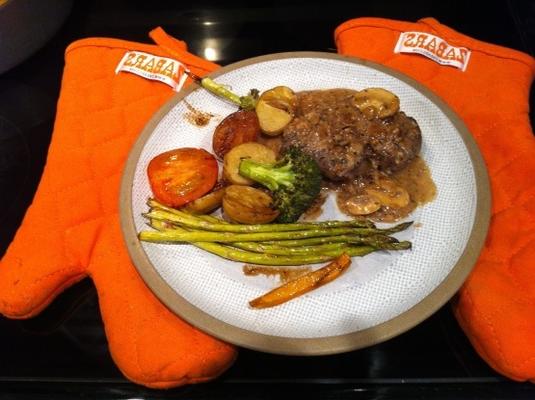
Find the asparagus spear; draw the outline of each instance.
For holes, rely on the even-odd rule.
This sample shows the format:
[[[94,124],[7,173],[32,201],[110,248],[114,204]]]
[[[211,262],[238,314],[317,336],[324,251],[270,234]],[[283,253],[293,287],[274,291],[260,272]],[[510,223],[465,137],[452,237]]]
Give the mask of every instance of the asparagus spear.
[[[273,250],[272,254],[280,254],[309,253],[313,249],[318,250],[320,245],[326,245],[323,249],[328,250],[337,249],[348,244],[363,244],[378,247],[379,244],[398,243],[397,238],[383,234],[378,234],[371,236],[360,236],[344,235],[321,237],[317,237],[305,239],[276,240],[256,243],[252,242],[239,242],[233,243],[233,246],[246,250],[257,252],[269,252]],[[197,215],[195,216],[206,221],[225,224],[229,224],[229,222],[211,215]],[[365,226],[375,226],[369,221],[360,221]],[[386,249],[387,245],[382,247]]]
[[[358,220],[334,221],[324,221],[314,222],[304,221],[293,223],[302,226],[316,226],[319,224],[324,224],[332,226],[349,226],[367,228],[376,228],[375,224],[369,220]],[[181,215],[185,213],[178,209],[166,206],[154,199],[149,199],[146,204],[152,209],[158,209]],[[212,215],[196,215],[187,213],[188,215],[208,221],[216,223],[230,224],[231,223],[223,219]],[[289,225],[287,224],[269,224],[272,225]]]
[[[356,239],[367,239],[363,241],[357,240],[350,236],[340,236],[348,239],[337,243],[323,243],[308,245],[304,245],[307,241],[311,243],[313,239],[323,239],[317,238],[295,240],[264,242],[232,242],[227,244],[235,248],[254,252],[279,255],[316,254],[337,254],[342,250],[352,247],[359,247],[351,244],[358,243],[373,247],[378,250],[401,250],[411,248],[411,243],[407,241],[399,242],[394,238],[390,241],[385,241],[383,238],[374,236]],[[188,231],[186,229],[178,228],[172,228],[163,221],[151,220],[151,226],[160,231],[177,229],[182,232]],[[272,243],[282,243],[284,242],[294,242],[296,246],[282,246]]]
[[[251,227],[265,227],[269,225],[242,225],[232,224],[211,216],[196,216],[163,206],[152,200],[149,205],[156,208],[146,215],[150,220],[150,225],[158,231],[142,231],[139,235],[140,240],[155,242],[186,242],[212,253],[231,260],[262,265],[299,265],[325,262],[345,252],[351,256],[362,256],[377,250],[399,250],[411,248],[411,242],[400,242],[387,235],[407,228],[411,223],[400,224],[390,229],[353,228],[349,227],[336,228],[336,224],[322,228],[320,223],[271,224],[271,226],[279,226],[297,225],[306,229],[297,231],[250,231]],[[238,226],[245,227],[244,232],[223,232],[200,230],[194,230],[188,225],[207,227]],[[183,226],[177,220],[185,222]],[[362,244],[357,246],[351,244]]]
[[[269,241],[263,243],[283,247],[307,246],[331,243],[338,243],[342,242],[356,244],[368,244],[372,245],[376,243],[394,243],[398,241],[396,238],[382,234],[376,234],[378,235],[364,236],[344,235],[319,237],[304,239]]]
[[[203,231],[199,230],[195,231],[181,232],[177,230],[168,230],[160,232],[156,231],[141,231],[138,236],[141,240],[157,242],[194,242],[198,241],[227,243],[238,242],[253,242],[275,240],[294,239],[338,235],[345,235],[350,234],[359,235],[371,233],[376,233],[363,228],[320,228],[318,229],[309,229],[301,231],[287,231],[249,232],[243,233],[225,232]],[[160,219],[152,213],[145,215],[150,218]]]
[[[183,227],[204,230],[195,232],[168,232],[164,235],[154,232],[140,232],[145,240],[155,240],[176,242],[183,241],[206,241],[225,242],[248,241],[258,241],[300,239],[315,237],[342,235],[366,236],[380,234],[390,234],[407,228],[412,223],[403,223],[389,229],[363,228],[344,227],[346,222],[350,223],[353,221],[329,221],[317,223],[266,224],[262,225],[245,225],[224,223],[220,224],[198,218],[186,213],[176,210],[169,212],[157,209],[153,209],[150,213],[144,214],[147,218],[165,221]],[[341,224],[333,224],[333,222],[341,222]],[[336,225],[343,226],[337,229]]]
[[[290,254],[332,254],[351,247],[357,247],[348,242],[319,244],[317,245],[303,246],[297,245],[297,247],[279,246],[265,243],[265,242],[235,242],[230,244],[240,249],[256,252],[271,254],[287,255]],[[378,250],[402,250],[411,248],[411,243],[407,241],[392,243],[370,241],[366,245],[371,246]]]
[[[253,264],[277,266],[287,266],[322,263],[330,260],[341,253],[325,254],[309,254],[279,255],[251,252],[233,248],[234,247],[225,246],[218,243],[204,242],[190,242],[195,246],[218,256],[235,261]],[[348,255],[353,256],[363,256],[377,250],[370,246],[361,246],[359,247],[345,249]],[[149,224],[160,232],[170,232],[167,226],[163,221],[152,220]],[[180,233],[188,232],[179,227],[175,227],[170,231],[177,231]]]
[[[251,89],[249,94],[246,96],[239,96],[229,90],[224,86],[214,81],[208,77],[202,78],[187,70],[186,73],[191,79],[202,87],[219,97],[228,100],[237,105],[242,109],[251,110],[255,108],[259,95],[259,91],[255,89]]]
[[[298,224],[275,224],[253,225],[229,224],[222,224],[214,223],[193,217],[186,214],[182,215],[173,214],[160,210],[154,210],[143,215],[147,218],[161,220],[165,221],[188,228],[199,229],[216,233],[256,233],[295,232],[318,231],[322,230],[326,233],[318,236],[326,236],[330,230],[333,235],[346,234],[350,234],[369,235],[383,233],[388,231],[375,228],[355,228],[348,224],[332,224],[328,223],[324,224],[320,223],[312,225]],[[283,238],[294,238],[292,237],[280,237]],[[272,240],[270,239],[258,239],[261,240]],[[346,222],[344,221],[335,221],[338,222]],[[313,235],[307,236],[312,237]]]
[[[263,242],[235,242],[231,245],[240,249],[255,252],[270,254],[284,255],[303,254],[323,254],[329,251],[334,251],[346,248],[348,245],[344,243],[330,243],[312,246],[284,247],[270,244],[266,244]]]
[[[352,227],[365,229],[374,228],[365,222],[356,220],[339,221],[304,222],[298,223],[276,224],[255,224],[251,225],[241,224],[231,224],[223,221],[215,222],[211,219],[202,218],[188,213],[162,205],[155,200],[151,199],[148,203],[152,210],[144,216],[156,219],[165,220],[192,228],[223,232],[259,232],[282,231],[298,231],[307,229],[330,228]]]
[[[386,235],[377,234],[372,236],[359,236],[343,235],[302,239],[289,240],[271,241],[263,242],[261,243],[263,247],[274,246],[278,248],[283,247],[288,247],[290,248],[295,247],[316,245],[323,244],[331,244],[343,242],[355,244],[366,244],[373,245],[376,243],[393,243],[399,241],[394,237]],[[217,223],[229,224],[229,222],[211,215],[197,215],[197,217],[206,221]],[[251,246],[251,242],[245,242],[247,246]]]

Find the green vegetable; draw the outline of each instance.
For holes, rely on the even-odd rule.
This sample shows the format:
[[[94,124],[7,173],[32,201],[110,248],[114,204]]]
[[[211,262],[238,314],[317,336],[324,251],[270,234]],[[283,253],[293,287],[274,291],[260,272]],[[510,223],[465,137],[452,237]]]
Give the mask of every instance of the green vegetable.
[[[275,266],[313,264],[329,261],[343,253],[353,256],[362,256],[378,250],[403,250],[411,248],[411,243],[406,241],[400,242],[389,235],[407,228],[412,223],[403,223],[388,229],[378,229],[362,221],[325,221],[316,223],[271,224],[263,225],[244,225],[231,223],[212,216],[196,216],[162,205],[154,200],[149,200],[150,212],[145,215],[154,231],[143,231],[139,233],[139,240],[157,243],[188,243],[224,258],[245,263]]]
[[[302,214],[310,207],[320,192],[322,176],[318,165],[314,159],[297,147],[290,147],[283,155],[282,159],[274,164],[266,164],[258,163],[249,159],[245,159],[240,163],[239,174],[261,184],[271,191],[275,207],[280,213],[277,222],[290,223],[297,221]]]
[[[252,264],[276,266],[289,266],[321,263],[329,261],[336,257],[336,255],[328,254],[306,254],[284,255],[278,255],[246,251],[217,243],[209,242],[191,242],[192,245],[216,255],[230,260]],[[378,250],[371,246],[361,246],[357,247],[351,247],[345,248],[345,252],[350,256],[362,256]],[[167,225],[161,221],[151,221],[151,226],[158,230],[158,232],[163,234],[175,231],[178,233],[183,233],[188,232],[179,227],[174,227],[169,230]],[[159,240],[154,241],[159,243]]]
[[[270,241],[265,242],[266,245],[274,245],[280,247],[311,246],[324,244],[343,243],[373,245],[377,243],[396,243],[399,241],[395,238],[390,236],[386,234],[377,234],[369,236],[341,235],[303,239],[288,240]]]
[[[195,241],[214,242],[228,243],[235,242],[251,242],[292,239],[300,239],[325,236],[338,235],[357,235],[368,234],[371,229],[363,228],[320,228],[316,229],[309,229],[298,231],[282,231],[260,232],[241,233],[198,230],[194,230],[183,232],[173,230],[169,230],[164,232],[148,231],[143,231],[139,233],[140,240],[151,241],[174,242],[191,242]],[[153,219],[158,219],[161,217],[155,213],[149,213],[145,217]]]
[[[249,94],[246,96],[239,96],[228,89],[224,86],[214,81],[210,77],[202,78],[188,71],[186,73],[198,84],[204,88],[217,96],[228,100],[236,104],[241,108],[247,110],[254,110],[259,97],[259,91],[255,89],[251,89]]]
[[[405,250],[411,248],[411,243],[407,241],[392,243],[375,242],[371,241],[365,246],[352,246],[347,243],[331,243],[307,246],[286,247],[273,245],[262,242],[235,242],[231,243],[232,246],[243,250],[262,253],[282,255],[313,254],[321,254],[326,255],[338,254],[344,251],[350,251],[359,247],[372,247],[377,250]]]
[[[190,214],[162,205],[154,200],[149,200],[148,205],[153,208],[149,213],[145,214],[146,217],[161,220],[165,220],[191,228],[211,231],[243,233],[248,232],[271,232],[294,231],[299,231],[324,228],[361,228],[360,233],[366,234],[371,233],[384,233],[384,230],[377,230],[374,226],[361,221],[354,220],[342,221],[330,221],[276,224],[231,224],[221,220],[208,219]],[[351,231],[354,233],[360,231]]]
[[[348,247],[346,243],[331,243],[309,246],[286,247],[269,244],[262,242],[234,242],[231,246],[244,250],[262,253],[283,255],[304,254],[322,254],[329,251],[338,250]]]

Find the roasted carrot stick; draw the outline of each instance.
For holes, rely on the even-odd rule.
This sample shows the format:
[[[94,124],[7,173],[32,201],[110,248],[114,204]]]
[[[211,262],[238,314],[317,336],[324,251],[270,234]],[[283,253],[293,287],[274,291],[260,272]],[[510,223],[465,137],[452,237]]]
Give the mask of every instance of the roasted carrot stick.
[[[301,276],[249,302],[250,306],[254,308],[266,308],[275,306],[281,304],[299,296],[325,284],[332,281],[342,274],[350,266],[351,259],[348,255],[344,253],[325,266],[317,270]]]

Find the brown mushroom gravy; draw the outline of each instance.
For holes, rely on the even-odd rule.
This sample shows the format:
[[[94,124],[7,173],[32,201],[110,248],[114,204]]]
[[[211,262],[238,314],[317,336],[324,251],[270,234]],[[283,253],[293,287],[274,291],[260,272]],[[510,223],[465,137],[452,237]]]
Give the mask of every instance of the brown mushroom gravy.
[[[351,182],[337,183],[329,183],[329,187],[336,192],[337,205],[341,211],[350,216],[356,216],[351,207],[358,196],[368,196],[372,198],[379,193],[384,195],[385,199],[378,200],[380,206],[377,210],[367,214],[360,214],[364,217],[379,222],[393,222],[406,217],[418,207],[433,200],[436,195],[436,187],[433,181],[428,167],[422,158],[416,157],[403,169],[394,173],[390,176],[382,175],[374,177],[359,177]],[[408,199],[404,198],[408,195]]]

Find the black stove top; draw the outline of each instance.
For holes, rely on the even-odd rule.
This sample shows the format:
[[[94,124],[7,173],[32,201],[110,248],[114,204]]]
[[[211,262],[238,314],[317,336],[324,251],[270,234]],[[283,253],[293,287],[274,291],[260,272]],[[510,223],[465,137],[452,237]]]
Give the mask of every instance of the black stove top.
[[[315,357],[288,357],[243,350],[234,366],[214,382],[164,391],[154,391],[133,384],[124,379],[110,358],[99,312],[95,290],[90,280],[84,280],[62,294],[40,315],[30,320],[16,321],[0,317],[0,399],[69,398],[77,397],[118,399],[127,398],[248,398],[261,399],[301,394],[302,398],[431,399],[535,399],[535,385],[512,382],[496,374],[476,354],[455,321],[448,304],[420,325],[396,338],[370,348],[339,355]],[[190,5],[164,0],[158,2],[85,0],[75,3],[68,19],[57,34],[40,50],[22,64],[0,76],[0,255],[4,253],[31,201],[40,178],[50,140],[63,65],[63,51],[70,42],[82,37],[101,36],[148,42],[147,32],[160,24],[170,34],[187,42],[191,51],[223,65],[242,59],[269,53],[300,50],[335,51],[332,32],[341,23],[353,17],[371,16],[410,20],[431,16],[453,28],[476,38],[535,54],[535,1],[489,1],[481,5],[466,1],[391,1],[355,2],[339,1],[279,2],[197,1]]]

